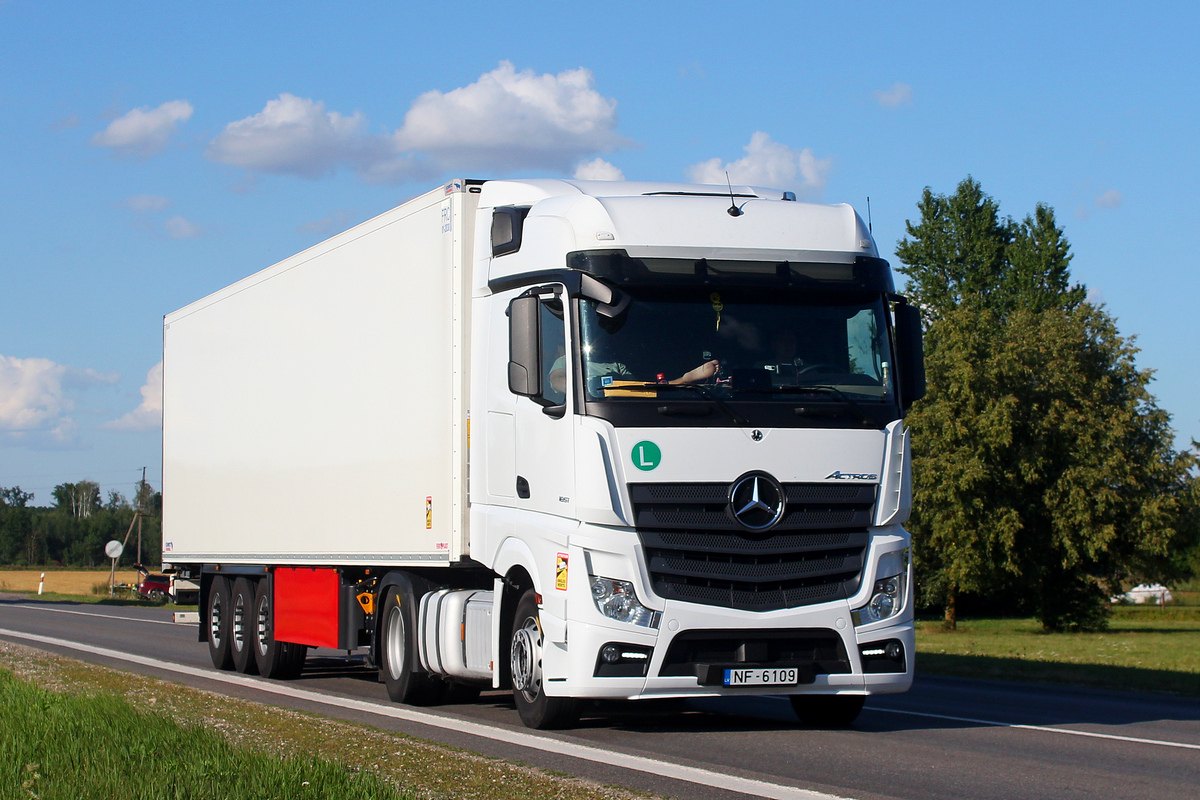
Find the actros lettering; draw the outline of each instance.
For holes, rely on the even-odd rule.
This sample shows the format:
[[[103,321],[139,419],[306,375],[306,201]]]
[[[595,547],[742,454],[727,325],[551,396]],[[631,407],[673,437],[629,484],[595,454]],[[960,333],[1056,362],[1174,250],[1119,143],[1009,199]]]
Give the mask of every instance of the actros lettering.
[[[844,473],[840,471],[836,471],[826,476],[826,480],[844,480],[873,481],[878,480],[878,474]]]

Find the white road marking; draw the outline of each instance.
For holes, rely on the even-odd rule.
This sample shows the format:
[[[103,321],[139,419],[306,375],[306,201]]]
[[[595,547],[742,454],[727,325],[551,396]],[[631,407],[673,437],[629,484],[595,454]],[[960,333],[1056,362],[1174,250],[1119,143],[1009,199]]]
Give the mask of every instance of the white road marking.
[[[400,706],[391,706],[329,695],[258,680],[237,674],[211,671],[45,636],[0,628],[0,635],[74,650],[185,675],[211,680],[314,703],[399,719],[476,736],[528,748],[618,767],[772,800],[848,800],[838,796],[781,784],[766,782],[570,742],[504,728],[494,727],[458,718],[443,717]]]
[[[92,612],[85,612],[51,607],[44,604],[29,604],[15,603],[13,606],[34,610],[65,614],[96,617],[154,624],[174,625],[176,623],[160,620],[145,619],[133,617],[127,617],[110,614],[103,614]]]
[[[1083,731],[1073,729],[1004,722],[922,712],[876,707],[870,707],[869,711],[898,714],[998,727],[1004,727],[1050,733],[1083,737],[1196,750],[1200,750],[1200,744],[1159,740]]]

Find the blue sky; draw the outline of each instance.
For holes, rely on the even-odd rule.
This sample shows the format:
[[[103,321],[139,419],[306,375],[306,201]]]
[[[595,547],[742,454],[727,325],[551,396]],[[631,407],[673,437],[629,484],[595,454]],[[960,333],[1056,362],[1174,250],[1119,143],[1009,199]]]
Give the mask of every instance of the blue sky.
[[[1022,217],[1041,201],[1054,207],[1074,251],[1073,273],[1138,341],[1140,367],[1155,370],[1154,395],[1173,418],[1179,448],[1200,437],[1200,382],[1193,356],[1200,278],[1191,240],[1197,208],[1200,15],[1195,4],[989,3],[721,2],[493,3],[94,3],[0,0],[0,186],[0,486],[20,486],[48,505],[53,485],[87,478],[130,496],[143,466],[156,488],[161,478],[156,381],[162,315],[454,177],[583,176],[682,181],[730,172],[734,181],[795,190],[803,199],[863,205],[868,195],[879,249],[890,258],[925,186],[946,194],[970,174],[1009,216]]]

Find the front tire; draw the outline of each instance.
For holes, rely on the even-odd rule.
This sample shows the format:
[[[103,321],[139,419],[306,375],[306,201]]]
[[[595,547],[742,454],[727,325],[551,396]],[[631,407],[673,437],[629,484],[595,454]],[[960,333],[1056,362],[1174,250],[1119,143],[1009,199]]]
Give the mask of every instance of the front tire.
[[[231,588],[229,580],[223,576],[215,576],[212,581],[206,606],[206,614],[208,641],[210,657],[215,668],[219,670],[230,670],[233,666],[233,658],[230,642],[231,616]]]
[[[789,698],[794,711],[799,719],[808,726],[819,728],[837,728],[848,727],[857,719],[864,705],[865,697],[861,695],[791,695]]]
[[[380,635],[380,671],[389,696],[395,702],[413,705],[432,705],[440,700],[444,684],[434,676],[418,671],[416,664],[416,647],[415,630],[416,626],[415,603],[412,594],[397,587],[389,592],[383,607],[382,624]]]
[[[549,729],[569,727],[579,719],[579,705],[576,699],[547,696],[545,692],[543,666],[543,640],[535,592],[528,589],[519,600],[514,617],[509,652],[514,701],[522,721],[526,726],[535,729]]]

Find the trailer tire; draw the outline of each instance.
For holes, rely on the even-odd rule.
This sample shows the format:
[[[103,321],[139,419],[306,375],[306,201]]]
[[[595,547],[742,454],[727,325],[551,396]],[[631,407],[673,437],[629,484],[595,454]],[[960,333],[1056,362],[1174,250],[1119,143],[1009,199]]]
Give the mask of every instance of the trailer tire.
[[[239,673],[253,675],[259,672],[253,653],[255,593],[255,582],[246,577],[239,577],[234,581],[231,595],[230,634],[229,638],[233,667]]]
[[[266,577],[258,581],[251,620],[251,649],[260,675],[266,678],[284,680],[298,677],[302,671],[308,648],[304,645],[277,641],[274,637],[274,611],[272,578]]]
[[[579,720],[579,701],[573,698],[550,697],[545,694],[543,670],[543,638],[535,592],[530,588],[521,597],[517,604],[513,622],[509,648],[509,660],[515,704],[523,723],[528,727],[536,729],[549,729],[570,727]]]
[[[859,695],[791,695],[789,698],[794,711],[802,723],[815,728],[840,728],[849,726],[858,718],[865,701],[865,696]]]
[[[380,635],[380,672],[390,698],[395,702],[421,706],[436,704],[441,700],[445,684],[435,676],[419,671],[416,665],[416,626],[415,603],[411,593],[397,587],[388,593],[383,606]]]
[[[212,581],[205,609],[205,617],[210,657],[214,666],[219,670],[230,670],[233,666],[233,657],[230,644],[231,588],[229,580],[223,576],[215,576]]]

